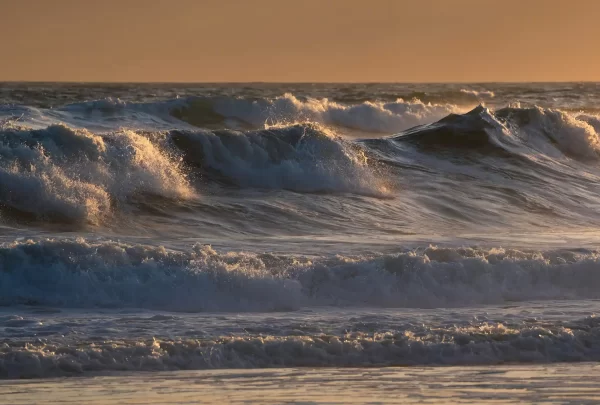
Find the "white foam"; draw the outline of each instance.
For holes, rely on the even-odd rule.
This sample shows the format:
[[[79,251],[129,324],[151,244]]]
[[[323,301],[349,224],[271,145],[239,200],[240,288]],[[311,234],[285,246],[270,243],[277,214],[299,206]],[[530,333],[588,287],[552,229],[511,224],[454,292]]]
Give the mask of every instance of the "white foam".
[[[530,142],[535,145],[540,145],[535,139],[550,139],[559,150],[570,156],[588,159],[597,159],[600,152],[600,138],[596,127],[594,127],[595,122],[592,118],[579,117],[573,114],[558,110],[546,109],[535,107],[527,110],[529,114],[530,122],[526,125],[517,129],[521,134],[525,136],[526,141]],[[546,147],[543,152],[549,153]]]
[[[254,101],[238,98],[224,98],[214,99],[214,111],[226,117],[237,118],[258,127],[275,123],[312,122],[350,128],[371,132],[394,133],[419,125],[431,123],[440,119],[451,113],[460,111],[458,107],[450,104],[440,105],[426,103],[416,100],[408,102],[400,99],[394,102],[369,101],[359,104],[344,104],[335,102],[325,98],[321,99],[308,98],[302,101],[289,92],[281,96],[270,100],[264,99]]]
[[[337,334],[296,335],[288,336],[256,335],[243,336],[218,336],[201,339],[192,338],[79,341],[38,339],[29,342],[9,341],[0,345],[0,378],[24,378],[74,375],[92,372],[127,371],[155,371],[226,368],[299,367],[342,367],[439,365],[489,365],[507,363],[540,363],[574,361],[600,361],[600,326],[596,317],[573,321],[568,326],[561,323],[524,323],[509,327],[501,323],[473,322],[470,326],[459,327],[450,325],[431,328],[424,325],[389,331],[348,332]]]
[[[488,313],[480,305],[545,299],[562,300],[600,297],[600,256],[594,251],[538,251],[432,247],[396,254],[361,257],[310,257],[232,252],[219,253],[208,246],[197,245],[186,251],[106,241],[87,241],[81,238],[14,241],[0,247],[0,305],[35,304],[35,311],[26,316],[9,315],[0,317],[0,328],[10,328],[13,337],[0,343],[0,378],[43,377],[122,370],[139,371],[222,368],[427,365],[488,364],[519,362],[600,361],[600,324],[597,318],[569,319],[569,313],[537,320],[526,314],[498,321],[496,312]],[[189,321],[164,314],[151,317],[146,313],[127,312],[141,317],[124,332],[112,315],[104,325],[89,319],[90,329],[79,321],[72,334],[59,336],[70,325],[68,316],[61,313],[54,323],[40,322],[41,317],[54,317],[41,311],[44,307],[117,308],[121,311],[131,307],[178,311],[284,311],[313,308],[308,314],[322,306],[356,307],[364,316],[339,321],[341,328],[324,326],[328,318],[320,319],[321,325],[299,325],[297,321],[276,322],[265,313],[255,328],[237,330],[253,321],[224,320],[225,331],[219,321],[188,335]],[[440,314],[415,312],[399,318],[383,312],[380,316],[367,315],[381,307],[446,307]],[[454,317],[447,307],[472,305],[483,319],[467,315]],[[145,328],[136,336],[139,324],[160,323],[156,329]],[[147,338],[167,329],[169,338]],[[328,308],[320,315],[340,316]],[[176,322],[178,326],[170,329],[169,322]],[[276,325],[288,325],[279,331]]]
[[[180,121],[174,120],[172,111],[186,109],[187,121],[202,128],[205,122],[211,129],[215,124],[214,120],[221,116],[223,125],[232,128],[237,128],[240,122],[258,129],[274,125],[289,125],[295,123],[313,123],[353,129],[365,132],[385,133],[392,134],[415,126],[434,122],[451,113],[467,112],[465,109],[449,103],[443,104],[424,103],[417,99],[409,101],[398,99],[392,102],[368,101],[356,104],[347,104],[333,101],[326,98],[299,98],[289,92],[279,97],[257,99],[234,97],[193,97],[145,103],[125,102],[119,99],[109,98],[67,105],[56,111],[49,111],[48,114],[58,114],[64,121],[84,113],[89,125],[114,126],[114,115],[118,114],[123,122],[130,122],[144,128],[152,125],[167,128]],[[74,119],[73,124],[80,123]]]
[[[23,128],[2,130],[0,139],[0,203],[15,210],[33,215],[39,219],[54,217],[71,220],[96,223],[109,213],[114,202],[121,202],[138,193],[147,193],[173,198],[186,198],[192,194],[185,178],[176,161],[168,156],[156,143],[132,131],[124,130],[100,136],[85,130],[77,130],[61,125],[54,125],[40,130],[30,130]]]
[[[7,269],[0,273],[0,302],[4,305],[27,302],[43,305],[74,307],[115,306],[189,311],[220,310],[277,310],[319,305],[367,305],[389,307],[429,307],[503,303],[507,301],[600,297],[600,258],[597,253],[547,252],[529,252],[513,250],[446,249],[430,248],[424,251],[372,257],[305,258],[228,252],[220,254],[207,247],[197,246],[186,252],[174,252],[163,248],[110,242],[89,242],[83,239],[22,241],[3,245],[0,251],[0,268]]]
[[[472,95],[478,98],[494,98],[496,94],[492,91],[488,91],[484,90],[479,91],[470,89],[461,89],[460,92],[466,94]]]
[[[297,307],[301,294],[299,281],[274,275],[265,269],[264,263],[256,256],[243,254],[219,255],[210,248],[198,246],[187,252],[176,252],[157,247],[124,244],[113,242],[94,243],[77,239],[16,242],[3,246],[0,261],[0,267],[7,270],[0,273],[1,302],[5,304],[29,302],[36,302],[42,305],[60,305],[70,307],[114,306],[158,308],[188,311],[248,309],[260,309],[273,310]]]
[[[577,114],[576,117],[577,119],[585,122],[592,126],[596,132],[600,134],[600,116],[596,115],[586,114]]]

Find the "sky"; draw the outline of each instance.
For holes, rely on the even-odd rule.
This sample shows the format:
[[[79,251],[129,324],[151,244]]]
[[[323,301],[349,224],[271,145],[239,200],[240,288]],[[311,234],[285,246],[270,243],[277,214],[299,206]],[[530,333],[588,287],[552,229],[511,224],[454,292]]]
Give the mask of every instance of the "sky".
[[[0,0],[0,81],[201,82],[478,82],[501,81],[600,81],[600,0],[243,0]]]

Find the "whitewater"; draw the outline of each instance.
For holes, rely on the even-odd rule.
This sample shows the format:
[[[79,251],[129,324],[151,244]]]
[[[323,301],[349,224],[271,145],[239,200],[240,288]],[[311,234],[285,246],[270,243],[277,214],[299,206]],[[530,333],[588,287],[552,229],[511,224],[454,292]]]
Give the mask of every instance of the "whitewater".
[[[459,374],[484,366],[554,364],[600,361],[600,236],[600,83],[512,84],[108,84],[1,83],[0,88],[0,379],[86,376],[212,370],[227,381],[233,369],[251,369],[260,379],[280,378],[257,369],[273,369],[284,378],[296,368],[319,368],[324,380],[350,366],[385,374],[390,367],[456,366]]]

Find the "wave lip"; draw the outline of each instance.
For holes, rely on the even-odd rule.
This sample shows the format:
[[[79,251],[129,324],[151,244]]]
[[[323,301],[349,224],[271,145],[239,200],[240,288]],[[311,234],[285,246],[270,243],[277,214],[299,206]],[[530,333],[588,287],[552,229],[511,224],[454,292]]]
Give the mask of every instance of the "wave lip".
[[[560,154],[577,159],[588,160],[597,160],[600,155],[600,135],[598,131],[597,118],[583,114],[575,114],[553,109],[545,109],[540,107],[524,108],[505,108],[497,111],[496,116],[506,122],[509,127],[522,141],[540,153],[553,156]]]

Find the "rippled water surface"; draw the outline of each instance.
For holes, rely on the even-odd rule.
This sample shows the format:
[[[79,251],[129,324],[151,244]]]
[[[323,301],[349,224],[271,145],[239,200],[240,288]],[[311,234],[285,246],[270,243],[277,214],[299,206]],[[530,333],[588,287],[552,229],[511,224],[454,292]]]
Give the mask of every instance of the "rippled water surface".
[[[596,361],[600,356],[599,324],[595,316],[600,296],[600,257],[597,227],[600,222],[600,85],[593,83],[523,84],[227,84],[212,85],[0,83],[0,378],[49,377],[99,373],[227,368],[457,365]]]

